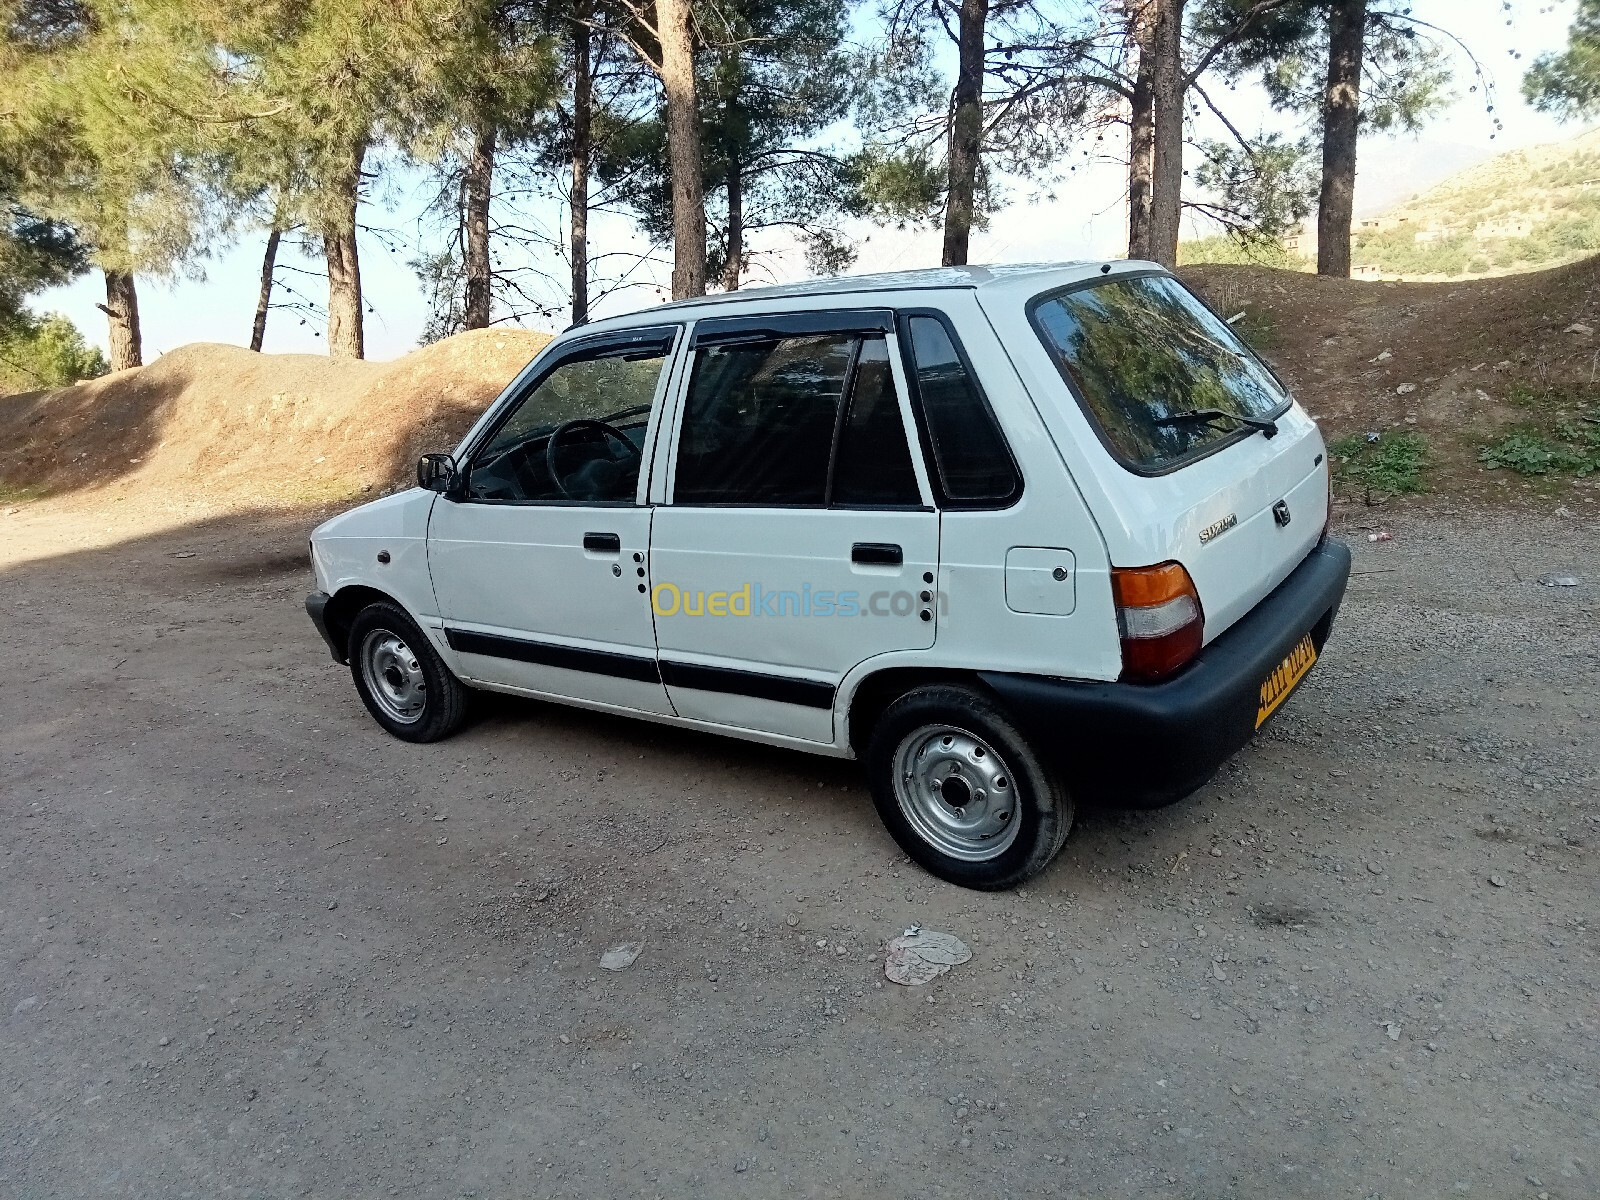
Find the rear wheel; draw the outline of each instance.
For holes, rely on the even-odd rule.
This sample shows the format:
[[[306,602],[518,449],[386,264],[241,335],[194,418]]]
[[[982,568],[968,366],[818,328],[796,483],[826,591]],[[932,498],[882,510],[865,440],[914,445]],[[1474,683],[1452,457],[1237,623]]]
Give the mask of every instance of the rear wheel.
[[[1072,823],[1072,801],[1053,773],[998,705],[979,691],[956,685],[933,685],[909,691],[887,708],[874,729],[866,754],[870,785],[880,817],[903,850],[933,875],[964,886],[994,891],[1018,885],[1049,863],[1063,843]]]
[[[395,603],[377,602],[361,610],[350,626],[348,648],[354,683],[368,711],[383,728],[400,739],[415,742],[432,742],[449,736],[458,729],[466,717],[467,689],[454,677],[418,626]]]

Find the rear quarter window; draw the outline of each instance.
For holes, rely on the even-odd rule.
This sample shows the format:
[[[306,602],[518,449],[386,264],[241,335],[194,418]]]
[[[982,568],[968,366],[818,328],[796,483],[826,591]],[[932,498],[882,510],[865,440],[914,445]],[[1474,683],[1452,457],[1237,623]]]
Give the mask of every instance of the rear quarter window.
[[[1108,448],[1123,465],[1142,474],[1159,474],[1191,462],[1252,431],[1225,414],[1274,419],[1290,405],[1290,397],[1274,376],[1230,328],[1175,279],[1165,275],[1121,276],[1036,297],[1027,307],[1033,327]],[[1220,415],[1206,420],[1192,415],[1211,409]]]

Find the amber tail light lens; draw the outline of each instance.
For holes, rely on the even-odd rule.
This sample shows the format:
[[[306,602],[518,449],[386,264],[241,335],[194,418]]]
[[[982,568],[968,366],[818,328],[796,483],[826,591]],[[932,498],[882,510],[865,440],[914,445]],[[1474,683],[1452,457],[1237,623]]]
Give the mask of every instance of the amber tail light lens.
[[[1203,644],[1204,618],[1198,594],[1186,569],[1179,563],[1171,562],[1147,568],[1112,568],[1111,576],[1126,680],[1146,682],[1158,680],[1177,672],[1197,655]]]

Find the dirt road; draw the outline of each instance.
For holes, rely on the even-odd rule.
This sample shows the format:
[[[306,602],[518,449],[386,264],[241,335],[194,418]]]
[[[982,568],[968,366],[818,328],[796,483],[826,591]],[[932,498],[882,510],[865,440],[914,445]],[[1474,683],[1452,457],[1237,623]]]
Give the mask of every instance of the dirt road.
[[[1088,1196],[1590,1197],[1600,1194],[1600,854],[1600,553],[1594,527],[1554,518],[1388,517],[1395,541],[1371,545],[1357,528],[1353,590],[1323,664],[1265,734],[1199,796],[1156,814],[1085,813],[1059,861],[1024,892],[983,896],[936,883],[906,862],[879,827],[854,767],[531,704],[497,704],[458,740],[421,748],[390,740],[369,720],[302,613],[304,520],[245,516],[153,534],[30,505],[0,517],[0,596],[7,679],[0,698],[0,1197]],[[975,958],[920,990],[883,983],[880,943],[914,922],[963,937]],[[601,952],[627,940],[645,948],[626,971],[600,970]],[[1576,572],[1579,588],[1539,587],[1549,570]]]

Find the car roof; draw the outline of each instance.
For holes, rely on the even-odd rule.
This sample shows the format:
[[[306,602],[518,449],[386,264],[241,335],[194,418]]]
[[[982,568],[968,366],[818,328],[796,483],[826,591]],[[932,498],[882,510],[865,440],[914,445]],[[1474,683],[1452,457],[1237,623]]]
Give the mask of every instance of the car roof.
[[[570,328],[567,334],[620,330],[664,320],[670,322],[705,315],[735,315],[733,309],[754,314],[766,312],[795,300],[813,301],[828,297],[854,297],[878,293],[953,290],[983,290],[1002,287],[1041,291],[1053,286],[1066,286],[1102,274],[1123,273],[1131,269],[1159,269],[1156,264],[1118,260],[1078,260],[1068,262],[945,267],[815,279],[793,283],[743,289],[674,301]],[[800,307],[816,307],[812,302]]]

